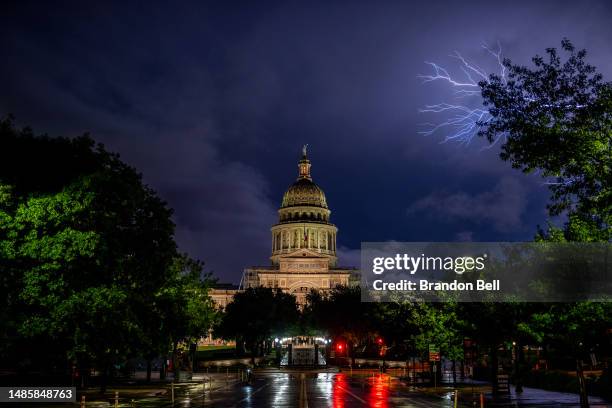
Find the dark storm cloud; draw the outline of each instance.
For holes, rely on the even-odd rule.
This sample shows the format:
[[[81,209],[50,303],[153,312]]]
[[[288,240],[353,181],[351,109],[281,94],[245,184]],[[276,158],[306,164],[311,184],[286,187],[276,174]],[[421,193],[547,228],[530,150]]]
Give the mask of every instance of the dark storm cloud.
[[[334,222],[338,224],[341,264],[356,263],[360,240],[530,240],[536,225],[545,221],[546,188],[534,178],[517,173],[498,160],[496,148],[484,150],[482,140],[466,146],[439,143],[444,135],[419,136],[420,124],[433,119],[418,113],[418,108],[453,96],[441,84],[422,84],[416,76],[427,71],[426,60],[450,64],[449,54],[456,50],[480,63],[488,63],[479,44],[501,42],[506,55],[521,63],[567,36],[590,52],[590,59],[611,79],[611,9],[607,2],[523,2],[287,3],[237,5],[201,4],[100,3],[96,5],[45,3],[12,3],[1,17],[0,45],[2,50],[0,113],[13,112],[20,123],[54,134],[75,135],[88,131],[144,173],[146,179],[176,211],[177,237],[182,249],[200,258],[223,279],[238,282],[243,266],[266,263],[269,255],[269,229],[284,189],[295,179],[298,151],[303,142],[311,145],[314,179],[326,190]]]
[[[434,217],[454,218],[477,224],[484,223],[490,223],[499,231],[514,230],[519,229],[523,226],[522,217],[527,205],[527,188],[514,178],[503,177],[491,191],[487,191],[472,195],[462,192],[449,193],[435,191],[429,195],[418,200],[408,207],[407,214],[427,214]],[[468,238],[465,234],[461,233],[460,238]]]

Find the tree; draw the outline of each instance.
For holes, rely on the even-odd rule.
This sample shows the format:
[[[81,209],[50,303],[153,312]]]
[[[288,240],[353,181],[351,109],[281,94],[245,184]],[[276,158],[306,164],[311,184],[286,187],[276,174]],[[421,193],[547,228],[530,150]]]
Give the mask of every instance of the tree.
[[[555,48],[546,49],[547,58],[537,56],[533,58],[534,68],[515,65],[509,60],[503,61],[508,73],[507,79],[492,74],[489,81],[481,81],[482,96],[492,118],[482,125],[480,134],[492,142],[504,137],[500,157],[525,172],[539,171],[545,178],[554,178],[550,184],[551,200],[548,209],[551,216],[567,214],[567,222],[562,229],[549,224],[547,231],[539,229],[536,241],[564,242],[568,241],[591,242],[609,242],[612,238],[612,83],[603,81],[602,75],[591,65],[585,62],[586,50],[577,51],[568,39],[564,39],[561,44],[567,58],[563,61]],[[594,336],[601,341],[609,307],[605,304],[583,302],[563,305],[547,305],[519,326],[523,331],[542,342],[553,342],[576,357],[582,406],[588,406],[585,383],[579,358],[585,344]]]
[[[457,312],[457,304],[452,302],[446,302],[444,303],[432,304],[422,303],[413,305],[417,308],[414,314],[414,320],[419,330],[414,336],[416,348],[424,354],[428,352],[428,345],[435,345],[445,357],[452,361],[453,381],[456,382],[456,361],[463,360],[463,333],[465,329],[465,322],[462,320]],[[438,370],[437,375],[441,376],[442,372]]]
[[[612,83],[603,81],[602,75],[591,65],[585,62],[586,50],[577,51],[568,39],[564,39],[560,45],[567,56],[564,62],[555,48],[547,48],[547,58],[539,56],[533,58],[534,68],[516,65],[507,59],[503,61],[508,73],[506,78],[492,74],[489,81],[480,82],[484,104],[493,118],[481,125],[480,135],[486,137],[491,143],[503,136],[500,158],[505,161],[510,161],[513,167],[526,172],[539,171],[545,178],[554,178],[550,183],[551,201],[548,207],[551,215],[558,215],[565,212],[569,215],[567,232],[571,234],[577,224],[582,232],[589,230],[589,240],[609,241],[612,237]]]
[[[150,356],[164,354],[167,350],[167,345],[171,345],[172,356],[175,373],[182,368],[186,368],[178,358],[178,351],[181,344],[189,346],[196,343],[198,339],[207,336],[209,331],[218,318],[214,303],[208,292],[213,281],[209,274],[203,274],[203,264],[183,254],[176,258],[170,267],[171,277],[164,286],[160,288],[155,297],[155,316],[160,316],[157,325],[152,325],[150,334],[147,338],[159,340],[152,343]],[[188,356],[190,360],[194,356]]]
[[[0,259],[2,271],[0,278],[0,314],[3,318],[0,333],[10,340],[1,344],[2,354],[11,356],[15,365],[24,364],[29,358],[14,352],[24,345],[29,355],[33,354],[36,342],[48,345],[53,354],[53,361],[68,360],[83,369],[94,366],[102,373],[102,386],[115,365],[124,362],[126,357],[167,351],[169,338],[188,338],[205,331],[203,327],[210,324],[210,305],[204,280],[195,279],[197,267],[181,267],[193,262],[177,255],[171,211],[152,189],[143,184],[141,174],[87,136],[72,139],[34,136],[30,129],[16,130],[12,118],[0,121],[0,142],[8,160],[0,162]],[[177,305],[180,314],[166,315],[162,300],[169,287],[188,298]],[[179,330],[172,324],[178,316],[186,321],[187,328]],[[46,359],[38,359],[35,364],[42,365]]]
[[[308,304],[305,311],[311,318],[315,325],[336,339],[344,339],[347,343],[347,354],[354,366],[355,347],[375,337],[375,330],[372,324],[374,303],[361,302],[361,293],[359,287],[336,286],[329,294],[323,296],[316,292],[308,294]]]
[[[254,365],[256,356],[262,355],[270,339],[274,336],[279,336],[289,334],[299,326],[299,312],[295,296],[283,292],[279,289],[275,289],[264,287],[249,288],[242,292],[235,294],[233,300],[227,306],[215,331],[215,335],[223,338],[236,340],[236,345],[239,350],[246,346],[251,352]]]
[[[416,353],[415,340],[416,336],[422,331],[417,318],[420,312],[420,305],[416,303],[404,301],[395,301],[397,302],[381,303],[372,304],[371,321],[374,328],[379,334],[392,354],[400,358],[406,358],[411,354]]]

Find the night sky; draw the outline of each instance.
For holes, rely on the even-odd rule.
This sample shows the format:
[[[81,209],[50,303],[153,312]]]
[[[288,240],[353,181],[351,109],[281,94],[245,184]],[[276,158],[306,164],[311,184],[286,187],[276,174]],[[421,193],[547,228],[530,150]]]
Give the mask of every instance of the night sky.
[[[417,112],[423,105],[453,98],[447,85],[422,83],[417,75],[430,73],[425,60],[457,67],[449,56],[455,50],[485,66],[490,59],[479,45],[501,43],[505,57],[524,64],[547,47],[559,47],[564,36],[589,52],[589,61],[598,67],[606,80],[612,79],[612,3],[606,1],[406,2],[320,2],[250,2],[241,6],[233,2],[98,3],[4,2],[0,9],[0,116],[13,112],[19,125],[29,125],[40,134],[74,136],[87,132],[142,172],[146,181],[174,208],[179,247],[201,260],[223,281],[238,283],[244,267],[269,263],[270,231],[285,188],[295,180],[301,145],[309,143],[313,177],[326,193],[333,221],[339,228],[340,264],[357,266],[360,241],[516,241],[533,239],[537,225],[546,223],[547,188],[537,175],[524,175],[499,159],[497,148],[483,149],[485,142],[477,139],[468,145],[441,142],[444,132],[430,136],[419,135],[423,123],[436,119]]]

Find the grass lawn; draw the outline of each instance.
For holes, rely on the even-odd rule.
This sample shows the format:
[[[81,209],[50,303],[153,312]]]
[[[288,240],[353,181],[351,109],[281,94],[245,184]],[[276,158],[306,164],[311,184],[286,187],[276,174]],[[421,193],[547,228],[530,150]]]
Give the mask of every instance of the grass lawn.
[[[197,351],[208,351],[221,350],[225,350],[234,349],[234,346],[224,345],[207,345],[203,346],[199,346],[197,347]]]

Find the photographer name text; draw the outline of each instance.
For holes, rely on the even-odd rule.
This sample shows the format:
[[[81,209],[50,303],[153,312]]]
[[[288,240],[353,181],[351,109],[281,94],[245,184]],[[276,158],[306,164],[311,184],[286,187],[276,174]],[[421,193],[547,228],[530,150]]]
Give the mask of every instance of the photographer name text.
[[[482,280],[476,280],[476,282],[459,282],[455,280],[451,282],[433,282],[425,279],[415,280],[401,280],[397,282],[385,282],[382,280],[374,280],[372,288],[377,291],[475,291],[500,291],[500,280],[494,280],[490,281]]]

